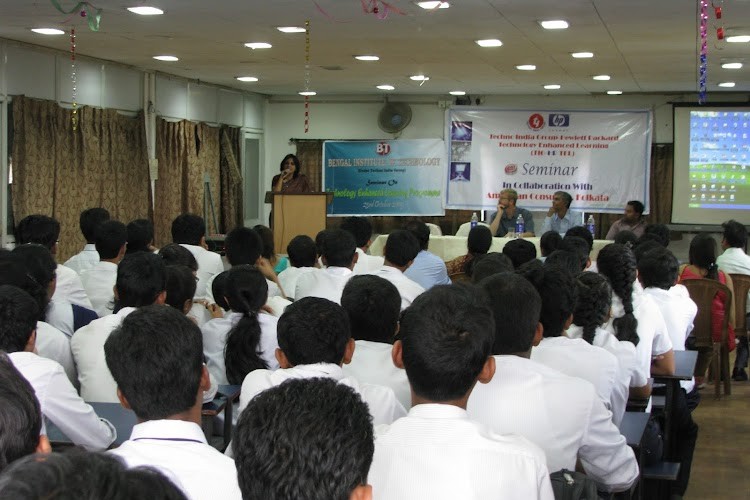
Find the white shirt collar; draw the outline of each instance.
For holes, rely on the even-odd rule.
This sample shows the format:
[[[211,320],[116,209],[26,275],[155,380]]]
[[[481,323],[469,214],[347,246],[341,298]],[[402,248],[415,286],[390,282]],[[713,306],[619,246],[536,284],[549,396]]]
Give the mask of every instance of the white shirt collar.
[[[197,442],[203,444],[207,444],[205,436],[201,428],[193,422],[178,420],[164,420],[153,420],[140,423],[134,426],[130,438],[131,441],[145,440],[166,441],[176,441]]]
[[[341,366],[331,363],[316,363],[318,364],[297,365],[290,369],[296,371],[306,378],[320,377],[331,378],[335,380],[341,380],[346,377],[341,367]]]
[[[332,267],[327,267],[323,270],[327,273],[336,276],[347,276],[353,274],[353,272],[351,269],[344,267],[330,266]]]
[[[136,308],[132,307],[124,307],[118,311],[118,312],[114,315],[119,317],[122,319],[134,311],[135,311]]]
[[[426,419],[464,419],[468,420],[468,414],[465,410],[454,405],[434,403],[430,403],[428,404],[419,404],[411,408],[408,413],[408,417],[414,417]]]
[[[83,249],[83,251],[90,251],[97,252],[95,245],[96,244],[86,244]]]

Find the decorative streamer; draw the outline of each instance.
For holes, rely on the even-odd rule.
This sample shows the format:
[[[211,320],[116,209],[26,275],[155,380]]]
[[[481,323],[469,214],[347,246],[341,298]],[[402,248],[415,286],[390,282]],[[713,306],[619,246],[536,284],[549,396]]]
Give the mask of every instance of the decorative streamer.
[[[706,102],[707,61],[707,36],[708,14],[708,0],[699,0],[699,28],[700,50],[698,61],[698,103],[702,105]]]
[[[367,14],[374,14],[377,18],[382,20],[387,18],[390,11],[401,15],[405,15],[405,13],[389,3],[382,0],[360,0],[363,10]]]
[[[72,95],[71,102],[72,100],[72,115],[71,122],[73,131],[77,131],[78,121],[77,98],[77,82],[76,59],[76,42],[75,27],[72,27],[70,31],[71,55],[71,73]]]
[[[304,88],[305,92],[309,92],[311,79],[310,68],[310,21],[306,19],[305,26],[305,61],[304,84]],[[304,95],[304,105],[305,109],[304,116],[304,133],[307,134],[309,130],[309,95]]]
[[[50,0],[53,6],[60,12],[67,15],[73,15],[77,14],[87,19],[88,25],[91,31],[99,31],[102,11],[103,10],[96,7],[87,1],[83,1],[79,2],[74,6],[68,10],[64,9],[58,0]],[[66,22],[70,21],[70,17],[67,21]]]

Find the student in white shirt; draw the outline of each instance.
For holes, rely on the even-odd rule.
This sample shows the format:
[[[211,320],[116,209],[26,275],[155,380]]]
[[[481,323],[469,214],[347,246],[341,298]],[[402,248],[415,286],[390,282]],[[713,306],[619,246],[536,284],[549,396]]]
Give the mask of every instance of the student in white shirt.
[[[167,265],[165,269],[166,273],[166,295],[165,304],[174,308],[185,315],[189,314],[193,305],[193,298],[196,287],[196,281],[195,276],[189,267],[182,265]]]
[[[43,415],[51,421],[74,443],[90,450],[104,450],[116,439],[116,430],[105,420],[99,419],[91,406],[84,402],[68,379],[59,363],[39,356],[35,352],[37,303],[31,296],[17,287],[2,285],[0,289],[0,349],[7,352],[13,364],[33,388]],[[47,434],[43,427],[41,433]]]
[[[82,271],[92,268],[99,262],[100,257],[95,247],[95,232],[98,225],[110,219],[110,214],[106,209],[99,207],[95,207],[86,209],[80,213],[79,221],[79,225],[81,232],[86,240],[86,244],[81,252],[73,256],[64,263],[65,266],[73,270],[80,275]]]
[[[340,304],[342,292],[347,282],[353,275],[353,268],[358,258],[354,236],[350,233],[341,229],[327,229],[317,236],[320,242],[321,261],[326,268],[313,270],[298,277],[294,294],[295,300],[307,297],[315,297],[324,298]]]
[[[153,304],[164,304],[166,299],[166,271],[162,258],[152,253],[139,252],[125,257],[118,266],[115,288],[115,307],[114,314],[103,317],[76,331],[71,339],[71,348],[78,370],[78,376],[81,387],[81,395],[86,401],[101,402],[117,402],[116,384],[106,364],[104,353],[104,345],[113,330],[119,326],[125,317],[140,307]]]
[[[289,266],[278,274],[278,280],[285,293],[288,298],[294,299],[297,280],[301,275],[314,270],[317,268],[317,255],[315,243],[308,235],[298,235],[291,240],[287,246],[287,252],[289,260]]]
[[[488,383],[494,376],[496,360],[491,356],[495,326],[492,313],[480,291],[470,286],[435,286],[421,296],[402,314],[400,334],[393,347],[394,362],[406,370],[412,393],[412,407],[407,416],[390,425],[376,428],[375,452],[368,479],[377,498],[394,499],[478,499],[497,498],[554,499],[545,457],[541,449],[520,436],[497,434],[484,425],[470,419],[466,411],[467,401],[475,386]]]
[[[362,382],[386,386],[391,388],[402,405],[407,409],[411,407],[411,394],[405,370],[395,366],[392,359],[392,346],[398,329],[401,300],[398,291],[392,283],[380,277],[371,275],[353,276],[344,289],[341,305],[347,313],[356,347],[351,362],[342,366],[345,374]]]
[[[353,389],[360,394],[369,407],[374,425],[390,423],[407,414],[389,387],[362,383],[344,374],[341,365],[350,362],[355,348],[347,315],[341,306],[329,300],[316,297],[307,297],[291,303],[279,320],[277,328],[279,348],[275,351],[280,368],[276,370],[261,369],[250,372],[243,382],[239,406],[242,411],[258,393],[290,379],[323,377],[332,379]]]
[[[196,299],[202,299],[206,297],[207,281],[213,276],[225,270],[220,254],[209,251],[205,240],[206,226],[202,217],[194,214],[185,213],[176,217],[172,223],[171,232],[173,242],[181,245],[189,250],[197,260],[198,266],[198,281],[196,293]]]
[[[267,288],[266,279],[257,268],[247,265],[233,266],[227,273],[224,296],[230,311],[225,316],[212,319],[201,327],[204,351],[210,373],[219,384],[242,384],[247,374],[256,369],[276,369],[279,365],[274,353],[278,347],[277,338],[277,318],[260,310],[267,301]]]
[[[354,237],[356,242],[358,258],[353,270],[354,274],[360,274],[367,273],[378,270],[384,263],[384,258],[381,256],[369,255],[367,252],[371,244],[372,230],[372,226],[368,218],[353,216],[344,219],[341,224],[340,228],[351,233]]]
[[[291,379],[278,386],[268,389],[252,399],[240,417],[234,436],[233,445],[239,485],[245,499],[332,499],[371,500],[373,496],[372,488],[366,483],[373,455],[373,428],[367,406],[354,389],[325,378]],[[279,453],[289,449],[292,453]]]
[[[574,470],[579,460],[587,475],[597,483],[599,488],[608,491],[624,491],[631,487],[638,478],[639,469],[634,455],[612,420],[611,414],[597,396],[594,386],[584,380],[566,375],[529,359],[533,345],[541,341],[543,328],[539,320],[541,309],[541,298],[533,286],[524,278],[515,274],[503,273],[486,278],[479,285],[488,294],[495,321],[495,341],[493,349],[496,367],[495,375],[488,384],[478,384],[470,396],[467,408],[469,416],[478,420],[500,434],[519,433],[545,450],[548,468],[552,472],[564,469]]]
[[[172,477],[190,499],[212,498],[241,499],[234,462],[208,444],[201,428],[201,412],[204,392],[210,388],[209,373],[203,361],[201,333],[196,325],[175,309],[157,304],[140,308],[124,319],[121,325],[112,332],[104,346],[107,365],[117,384],[117,396],[123,406],[133,410],[139,422],[133,429],[130,439],[111,452],[122,458],[129,467],[152,466]]]
[[[411,266],[420,250],[419,243],[411,231],[403,230],[396,230],[389,234],[384,248],[385,264],[378,270],[371,273],[383,278],[394,284],[398,290],[401,297],[401,310],[406,309],[425,289],[420,285],[406,276],[405,271]]]
[[[124,256],[127,248],[127,227],[122,223],[115,220],[109,220],[100,224],[95,231],[95,245],[101,260],[94,266],[80,273],[81,281],[95,311],[100,318],[112,313],[114,305],[114,287],[117,275],[117,266]]]

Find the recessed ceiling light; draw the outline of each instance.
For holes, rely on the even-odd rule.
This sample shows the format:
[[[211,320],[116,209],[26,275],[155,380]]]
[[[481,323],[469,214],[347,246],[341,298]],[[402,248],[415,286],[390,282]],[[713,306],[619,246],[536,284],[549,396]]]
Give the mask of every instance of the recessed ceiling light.
[[[395,90],[395,87],[391,85],[386,84],[382,85],[379,85],[375,88],[386,91],[390,91]]]
[[[130,7],[126,9],[135,14],[147,16],[154,15],[160,15],[164,14],[164,11],[158,8],[149,6],[140,6],[136,7]]]
[[[430,79],[428,76],[423,75],[419,74],[421,75],[416,75],[410,76],[410,79],[414,81],[426,81]]]
[[[600,75],[598,75],[591,77],[595,80],[600,81],[607,81],[611,79],[612,78],[608,75],[604,74]]]
[[[31,29],[31,31],[38,34],[47,35],[61,35],[65,34],[65,31],[57,29],[51,28],[33,28],[35,29]]]
[[[254,50],[257,49],[268,49],[273,47],[270,43],[262,42],[250,42],[243,45],[246,47]]]
[[[356,60],[365,61],[378,61],[380,57],[373,55],[357,55],[359,56],[354,56]]]
[[[501,41],[498,39],[484,39],[482,40],[476,40],[476,42],[479,46],[484,47],[498,47],[503,45]]]
[[[285,33],[303,33],[306,31],[305,28],[301,27],[287,26],[285,27],[283,26],[275,28],[279,31]]]
[[[300,95],[303,96],[315,96],[317,92],[313,91],[302,91],[297,93]]]
[[[517,64],[516,69],[524,71],[531,71],[536,70],[536,66],[531,64],[526,64],[524,65],[518,65]]]
[[[727,42],[732,43],[746,43],[750,42],[750,35],[735,35],[731,36],[728,36],[726,39]]]
[[[566,21],[562,20],[546,20],[544,21],[540,21],[539,23],[544,29],[551,30],[568,29],[569,25]]]
[[[571,53],[572,58],[593,58],[594,54],[591,52],[577,52],[575,53]]]
[[[161,61],[170,62],[174,62],[179,60],[178,57],[169,55],[158,55],[160,56],[155,56],[152,58]]]
[[[462,96],[466,95],[466,92],[464,91],[450,91],[449,94],[455,96]]]
[[[450,7],[449,2],[439,1],[423,1],[421,2],[417,2],[418,6],[424,9],[429,10],[437,8],[442,9],[446,9]]]
[[[610,90],[606,92],[608,93],[606,94],[611,95],[621,95],[623,92],[619,90]]]
[[[235,78],[239,81],[246,82],[257,82],[258,80],[258,78],[250,76],[239,76]]]
[[[544,85],[544,89],[551,90],[556,90],[561,88],[562,87],[558,84],[547,84],[549,85]]]
[[[728,63],[724,63],[720,66],[724,69],[741,69],[744,65],[740,62],[730,62]]]
[[[730,88],[735,86],[735,82],[723,82],[718,84],[719,87],[723,87]]]

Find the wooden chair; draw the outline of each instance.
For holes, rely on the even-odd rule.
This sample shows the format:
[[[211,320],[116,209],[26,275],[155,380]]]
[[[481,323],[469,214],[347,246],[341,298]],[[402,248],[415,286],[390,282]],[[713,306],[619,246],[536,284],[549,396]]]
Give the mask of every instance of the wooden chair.
[[[714,377],[715,395],[718,399],[721,395],[720,391],[721,379],[724,378],[724,394],[731,395],[731,382],[729,370],[729,351],[727,345],[728,329],[732,291],[725,285],[715,280],[705,279],[688,279],[681,282],[687,289],[691,298],[697,306],[698,310],[694,323],[693,334],[695,338],[695,346],[699,352],[699,357],[708,357],[709,368]],[[720,292],[724,292],[724,308],[725,312],[722,323],[721,342],[714,342],[712,336],[712,303],[715,296]],[[695,366],[705,366],[705,363],[699,363]],[[703,373],[695,373],[700,377]]]
[[[747,296],[750,289],[750,275],[742,274],[729,274],[733,283],[735,312],[735,335],[738,337],[747,337],[747,326],[746,316]]]

